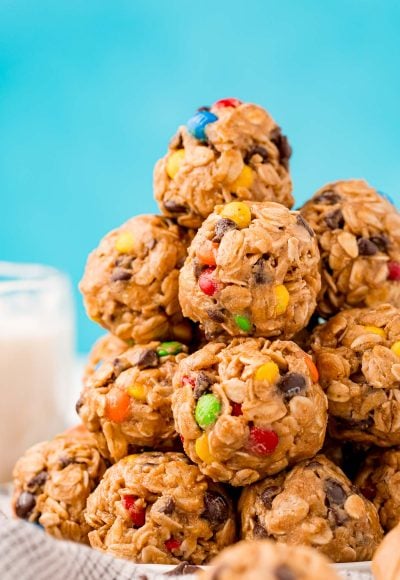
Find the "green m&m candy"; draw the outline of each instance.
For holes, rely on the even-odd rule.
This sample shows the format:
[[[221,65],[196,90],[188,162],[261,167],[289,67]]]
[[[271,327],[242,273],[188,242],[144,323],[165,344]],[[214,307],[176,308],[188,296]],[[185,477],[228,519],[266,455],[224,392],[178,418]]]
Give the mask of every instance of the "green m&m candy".
[[[204,429],[213,424],[216,420],[221,411],[221,404],[215,395],[209,393],[204,395],[200,397],[197,403],[195,411],[195,418],[197,423],[200,427]]]
[[[156,350],[157,353],[160,357],[172,355],[176,355],[182,351],[183,347],[182,343],[176,341],[173,341],[169,342],[164,342],[159,345]]]
[[[245,332],[250,332],[252,328],[252,325],[251,321],[247,316],[238,314],[234,316],[234,320],[236,324],[239,328]]]

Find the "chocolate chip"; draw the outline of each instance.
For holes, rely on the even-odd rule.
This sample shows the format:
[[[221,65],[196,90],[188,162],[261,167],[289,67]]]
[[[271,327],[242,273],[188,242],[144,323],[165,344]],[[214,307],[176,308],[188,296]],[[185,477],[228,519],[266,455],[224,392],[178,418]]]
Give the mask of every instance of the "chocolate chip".
[[[200,371],[196,377],[195,386],[193,392],[194,399],[197,400],[207,391],[208,391],[210,387],[213,383],[213,381],[204,371]]]
[[[260,156],[262,159],[262,163],[266,163],[268,160],[269,156],[268,152],[264,147],[260,146],[255,146],[245,154],[244,160],[245,164],[249,164],[250,161],[253,156],[256,155]]]
[[[200,571],[200,567],[190,564],[186,561],[184,561],[179,564],[173,569],[168,572],[164,573],[165,576],[176,576],[196,574],[196,572]]]
[[[327,190],[312,200],[314,203],[319,204],[334,205],[340,201],[341,200],[341,196],[335,192],[331,190]]]
[[[25,491],[20,494],[16,503],[15,510],[17,516],[23,519],[27,519],[33,510],[36,504],[36,499],[34,495],[29,492]]]
[[[197,258],[196,257],[193,261],[193,273],[196,280],[199,278],[204,268],[204,265],[201,264]]]
[[[377,246],[378,250],[382,252],[386,252],[387,251],[390,244],[390,241],[388,237],[383,234],[381,235],[370,236],[369,240]]]
[[[272,487],[267,487],[261,494],[260,498],[263,504],[267,509],[271,509],[273,500],[280,492],[281,488],[277,486],[270,486]]]
[[[287,564],[281,564],[275,568],[274,573],[276,579],[279,580],[296,580],[297,576]]]
[[[170,150],[171,149],[182,149],[183,145],[183,140],[181,132],[179,131],[178,133],[173,136],[169,143]]]
[[[213,309],[209,308],[211,309],[206,309],[206,313],[210,319],[216,322],[220,323],[224,322],[225,318],[225,317],[222,311],[217,309]]]
[[[44,470],[40,472],[29,481],[28,486],[29,489],[33,490],[44,485],[47,480],[48,476],[48,473]]]
[[[324,487],[328,502],[331,504],[343,505],[347,498],[347,494],[343,488],[341,484],[332,478],[326,478]]]
[[[256,263],[252,267],[252,273],[254,280],[256,284],[263,284],[268,283],[272,281],[272,277],[266,272],[265,267],[266,262],[263,258],[259,258]]]
[[[131,366],[129,362],[125,359],[118,357],[114,359],[112,365],[113,363],[114,372],[115,376],[119,376],[122,372],[126,370]]]
[[[369,480],[367,480],[367,481],[361,489],[361,493],[369,500],[371,501],[375,498],[377,493],[377,489],[376,485]]]
[[[159,510],[160,512],[165,514],[170,516],[173,512],[175,508],[175,501],[170,497],[164,497],[164,502],[161,506]]]
[[[344,220],[342,212],[340,209],[338,209],[326,215],[324,219],[326,224],[329,228],[333,230],[342,228],[344,225]]]
[[[227,519],[229,514],[229,510],[227,502],[223,496],[220,493],[209,490],[204,493],[204,501],[205,509],[202,516],[209,521],[212,526],[218,526],[224,523]]]
[[[79,415],[79,412],[82,407],[84,404],[84,402],[82,396],[80,396],[75,405],[75,409],[77,414]]]
[[[377,246],[370,239],[366,238],[359,238],[357,241],[359,253],[360,255],[371,256],[376,254],[379,250]]]
[[[268,532],[267,531],[260,523],[258,518],[257,518],[254,523],[253,532],[253,536],[258,539],[264,538],[268,538],[269,536]]]
[[[278,389],[283,393],[285,399],[288,400],[295,396],[299,395],[305,391],[307,387],[307,383],[305,377],[301,374],[292,372],[288,372],[283,376],[280,379],[277,385]]]
[[[72,464],[76,463],[76,462],[73,458],[65,456],[61,456],[58,461],[61,468],[62,469]]]
[[[173,200],[166,200],[163,205],[165,209],[171,213],[183,213],[187,211],[187,207],[183,204],[178,203],[180,202],[176,202]]]
[[[207,106],[202,106],[198,108],[197,111],[201,112],[202,111],[210,111],[211,107]]]
[[[136,365],[139,369],[154,368],[159,367],[159,358],[156,351],[152,349],[146,349],[139,352]]]
[[[122,269],[123,268],[115,268],[111,276],[111,281],[125,281],[130,279],[132,274],[130,271]]]
[[[278,149],[282,165],[288,170],[288,163],[292,153],[292,149],[290,145],[286,136],[281,133],[281,129],[278,127],[273,130],[271,134],[271,140],[275,145]]]
[[[232,220],[228,218],[222,218],[216,223],[215,228],[215,234],[213,240],[215,242],[220,242],[225,234],[229,231],[235,229],[237,229],[237,224]]]
[[[309,225],[307,221],[305,220],[301,214],[297,214],[296,218],[297,224],[303,227],[304,227],[311,237],[314,237],[315,235],[314,231],[312,229]]]
[[[306,468],[311,469],[317,469],[317,468],[321,467],[321,463],[319,461],[315,460],[310,460],[305,466]]]

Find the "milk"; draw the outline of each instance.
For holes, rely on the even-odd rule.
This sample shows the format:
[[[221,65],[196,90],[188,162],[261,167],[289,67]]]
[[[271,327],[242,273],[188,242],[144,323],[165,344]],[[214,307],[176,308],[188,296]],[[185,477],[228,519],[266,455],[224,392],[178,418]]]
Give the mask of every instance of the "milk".
[[[69,283],[64,276],[51,268],[0,263],[0,482],[10,480],[13,466],[18,457],[32,444],[50,438],[65,428],[65,407],[71,403],[69,395],[72,379],[74,325],[72,302]]]

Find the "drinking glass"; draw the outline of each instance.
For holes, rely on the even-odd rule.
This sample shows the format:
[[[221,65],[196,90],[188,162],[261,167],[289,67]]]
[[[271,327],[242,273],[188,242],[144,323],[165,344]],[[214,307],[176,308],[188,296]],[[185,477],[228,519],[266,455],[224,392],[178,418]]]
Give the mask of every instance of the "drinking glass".
[[[0,444],[0,483],[10,480],[14,463],[27,448],[35,443],[49,438],[65,428],[65,410],[72,381],[74,348],[74,311],[70,281],[64,274],[50,267],[41,265],[0,262]]]

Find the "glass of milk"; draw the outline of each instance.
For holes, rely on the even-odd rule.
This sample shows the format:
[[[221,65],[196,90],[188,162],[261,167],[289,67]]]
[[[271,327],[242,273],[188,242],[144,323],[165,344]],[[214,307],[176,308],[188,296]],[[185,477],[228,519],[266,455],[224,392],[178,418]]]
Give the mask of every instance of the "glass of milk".
[[[27,448],[37,442],[50,438],[65,428],[65,409],[70,400],[69,394],[73,370],[74,344],[74,315],[71,288],[68,278],[55,269],[40,265],[0,262],[0,483],[10,480],[14,463]]]

